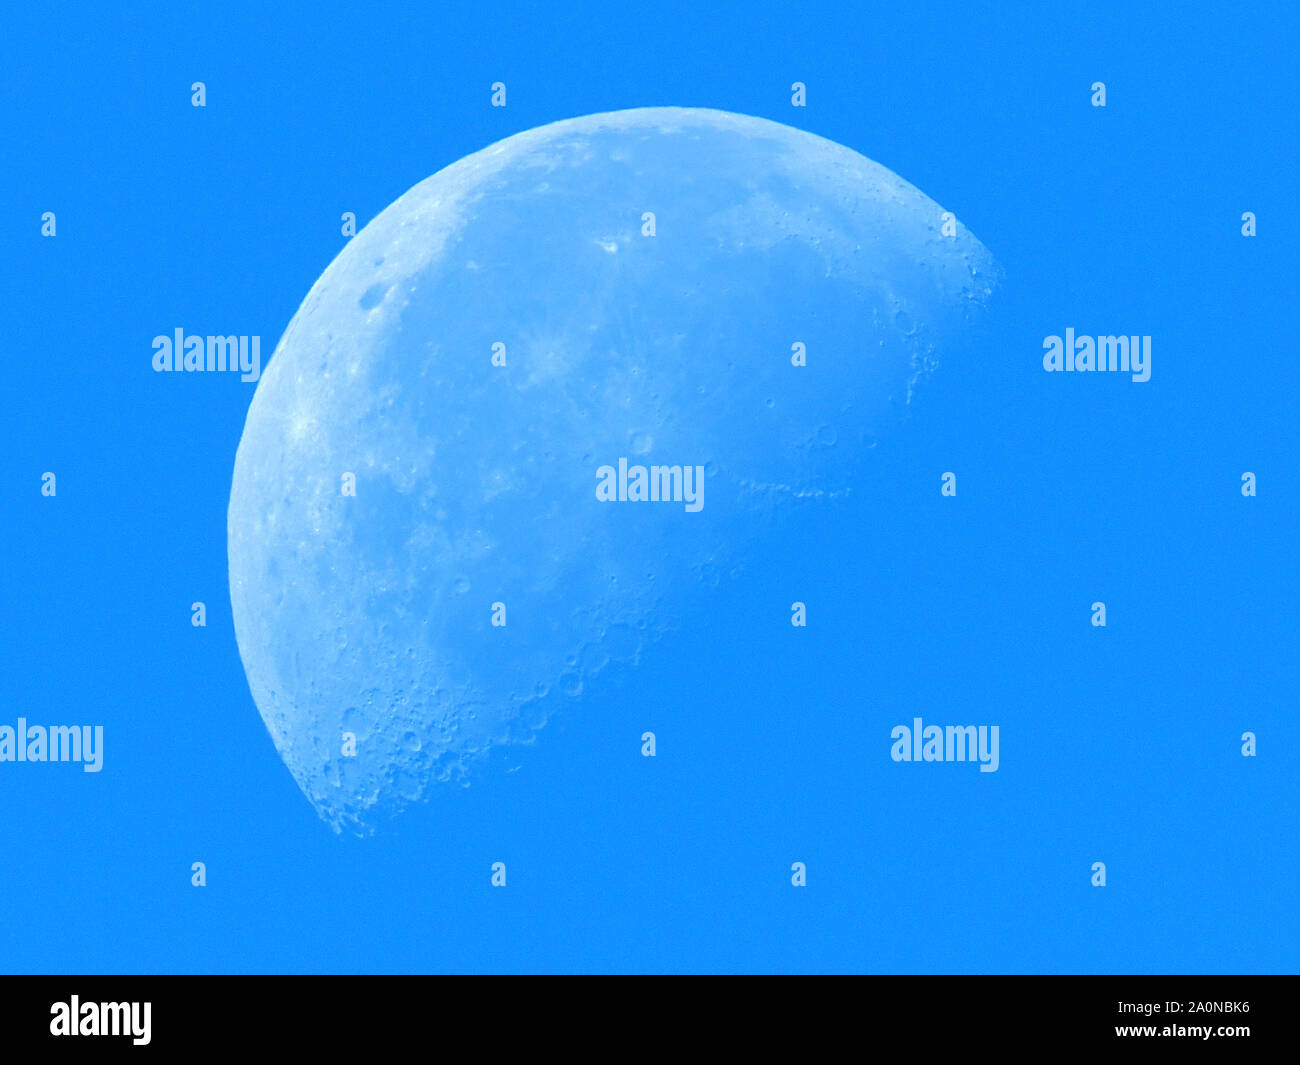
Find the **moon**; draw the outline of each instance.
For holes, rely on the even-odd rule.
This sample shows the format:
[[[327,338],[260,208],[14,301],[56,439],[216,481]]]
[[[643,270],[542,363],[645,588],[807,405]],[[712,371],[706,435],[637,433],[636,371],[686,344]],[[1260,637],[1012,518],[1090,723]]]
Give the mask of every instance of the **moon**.
[[[660,636],[687,618],[702,589],[742,572],[754,546],[791,509],[834,506],[951,340],[959,339],[994,289],[999,271],[987,249],[943,208],[886,168],[839,144],[771,121],[708,109],[648,108],[585,116],[523,132],[459,160],[408,190],[352,239],[307,294],[258,382],[236,456],[228,514],[229,587],[238,647],[253,698],[284,763],[321,818],[337,831],[368,835],[379,822],[445,786],[468,785],[495,749],[536,742],[548,719],[582,705],[584,685],[611,662],[643,669]],[[621,466],[698,471],[700,500],[600,497],[601,469]]]

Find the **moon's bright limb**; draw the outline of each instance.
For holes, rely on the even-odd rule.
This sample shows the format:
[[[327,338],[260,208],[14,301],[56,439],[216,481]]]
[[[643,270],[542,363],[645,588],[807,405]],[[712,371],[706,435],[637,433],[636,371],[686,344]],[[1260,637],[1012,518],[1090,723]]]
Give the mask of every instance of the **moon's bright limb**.
[[[228,518],[230,587],[238,643],[254,699],[289,770],[322,817],[336,828],[367,832],[378,816],[425,796],[435,781],[465,781],[474,760],[495,745],[530,741],[556,705],[580,696],[584,680],[611,660],[635,661],[653,636],[678,618],[698,588],[739,563],[762,515],[846,493],[880,423],[934,364],[937,347],[990,292],[995,266],[985,248],[961,226],[946,236],[943,208],[888,170],[843,146],[769,121],[710,110],[655,108],[588,116],[521,133],[453,164],[406,192],[350,242],[308,293],[258,384],[236,459]],[[598,467],[642,463],[704,467],[704,507],[599,501]],[[494,604],[504,604],[506,625],[493,626]],[[791,364],[800,344],[808,365]]]

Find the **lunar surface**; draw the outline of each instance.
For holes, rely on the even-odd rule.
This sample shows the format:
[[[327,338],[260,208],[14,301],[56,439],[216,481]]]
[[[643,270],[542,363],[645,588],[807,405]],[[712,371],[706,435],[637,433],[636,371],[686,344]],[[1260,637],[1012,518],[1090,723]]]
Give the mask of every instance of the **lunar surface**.
[[[846,147],[770,121],[709,110],[658,107],[589,116],[526,131],[460,160],[414,186],[354,237],[307,294],[260,379],[237,453],[228,514],[229,583],[238,645],[253,697],[286,767],[324,820],[337,830],[367,835],[381,819],[449,784],[467,784],[493,749],[534,742],[549,717],[582,710],[584,685],[611,662],[651,671],[657,637],[681,622],[704,588],[743,572],[748,550],[788,508],[826,506],[850,491],[875,442],[991,293],[998,270],[988,252],[959,222],[946,234],[944,209],[895,174]],[[651,500],[637,466],[656,482]]]

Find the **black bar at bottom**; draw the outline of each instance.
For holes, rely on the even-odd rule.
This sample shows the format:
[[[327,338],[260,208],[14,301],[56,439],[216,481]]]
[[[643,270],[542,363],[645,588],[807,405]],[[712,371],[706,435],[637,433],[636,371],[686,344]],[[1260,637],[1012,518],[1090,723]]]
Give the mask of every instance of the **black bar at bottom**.
[[[1294,976],[1052,976],[645,977],[245,976],[68,976],[0,976],[0,1060],[20,1061],[12,1054],[119,1049],[137,1054],[252,1050],[267,1046],[339,1056],[355,1050],[401,1052],[415,1043],[434,1057],[493,1056],[498,1052],[569,1052],[608,1060],[645,1052],[697,1053],[710,1047],[741,1049],[757,1041],[770,1054],[785,1044],[804,1048],[803,1059],[935,1050],[1094,1050],[1184,1054],[1199,1046],[1216,1055],[1293,1054],[1300,1046],[1297,1001],[1300,979]]]

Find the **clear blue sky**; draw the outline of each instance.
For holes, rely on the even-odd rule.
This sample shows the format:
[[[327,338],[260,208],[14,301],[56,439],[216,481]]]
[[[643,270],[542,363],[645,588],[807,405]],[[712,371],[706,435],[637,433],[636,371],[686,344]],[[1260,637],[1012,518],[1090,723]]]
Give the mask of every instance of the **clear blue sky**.
[[[0,970],[59,971],[1295,971],[1297,952],[1297,601],[1296,124],[1290,61],[1299,20],[1289,4],[1213,14],[1195,4],[1159,17],[1098,3],[1043,5],[1033,18],[999,5],[649,5],[634,15],[597,4],[545,18],[527,4],[395,5],[381,16],[332,5],[69,5],[10,12],[0,82],[5,315],[1,596],[7,698],[0,720],[104,725],[105,770],[0,763]],[[335,837],[320,823],[280,762],[247,689],[228,612],[225,529],[231,470],[252,386],[150,371],[151,338],[174,329],[261,335],[265,359],[316,277],[341,248],[340,213],[368,220],[420,179],[496,139],[562,117],[643,105],[699,105],[773,118],[836,140],[882,163],[958,214],[1007,271],[986,351],[942,369],[863,475],[861,500],[790,548],[753,586],[706,591],[715,620],[797,582],[816,611],[798,641],[783,617],[704,624],[659,644],[638,673],[595,685],[582,713],[547,731],[522,771],[442,796],[363,841]],[[1153,336],[1151,382],[1043,373],[1042,338],[1066,330]],[[888,731],[912,720],[1001,725],[1000,770],[893,764]],[[640,759],[633,739],[648,727],[659,733],[659,757]],[[938,476],[959,470],[959,498],[940,499]],[[487,105],[495,80],[508,83],[508,108]],[[508,888],[488,886],[495,860],[508,862]],[[1088,624],[1093,600],[1107,602],[1107,628]],[[207,108],[190,107],[191,82],[207,83]],[[789,106],[793,81],[808,84],[808,107]],[[1107,108],[1089,106],[1092,82],[1107,83]],[[207,628],[190,626],[193,600],[207,602]],[[208,887],[190,887],[194,860],[207,862]],[[808,887],[790,886],[794,860],[808,863]],[[1258,734],[1258,757],[1240,756],[1244,730]],[[1107,863],[1108,886],[1090,887],[1092,862]],[[58,473],[57,498],[39,494],[45,470]],[[57,237],[39,235],[43,211],[57,213]],[[1246,470],[1259,476],[1258,498],[1239,493]],[[1240,236],[1246,210],[1257,213],[1259,236]]]

